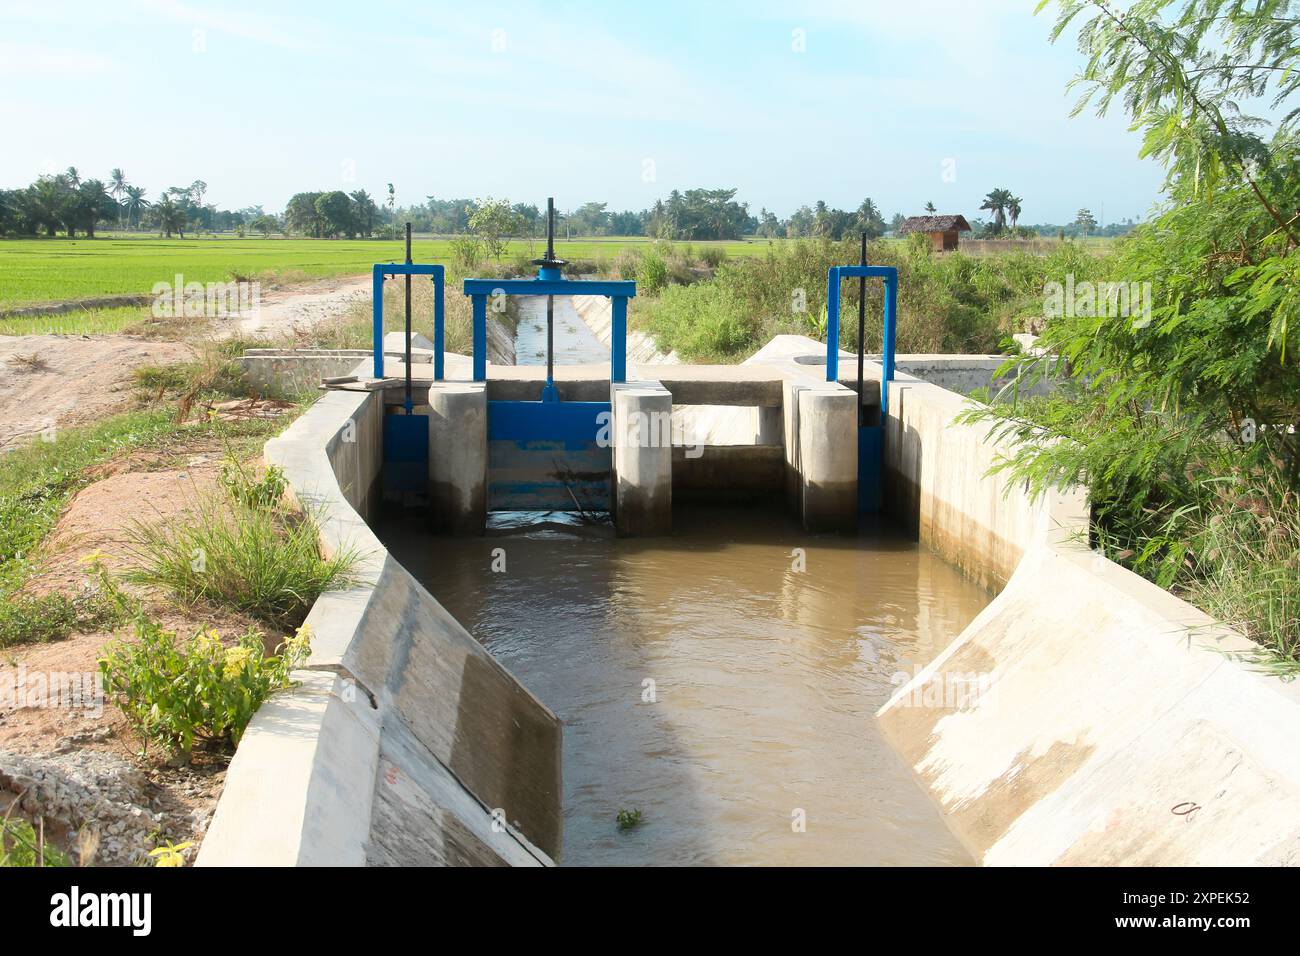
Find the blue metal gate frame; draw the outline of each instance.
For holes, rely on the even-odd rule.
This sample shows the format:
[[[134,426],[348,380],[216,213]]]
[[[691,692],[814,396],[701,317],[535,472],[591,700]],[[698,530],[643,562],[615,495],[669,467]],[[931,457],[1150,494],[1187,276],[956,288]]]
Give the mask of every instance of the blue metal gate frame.
[[[866,514],[880,511],[882,494],[883,450],[883,429],[888,407],[888,386],[895,374],[896,314],[898,291],[898,270],[890,266],[853,265],[831,267],[828,272],[826,381],[838,383],[841,293],[841,282],[847,278],[881,278],[884,286],[884,303],[880,413],[880,425],[858,425],[859,494],[859,510]],[[865,343],[859,342],[859,349],[865,349]]]
[[[385,278],[409,275],[427,275],[431,277],[434,287],[434,379],[441,382],[444,378],[445,313],[444,308],[445,270],[442,265],[428,264],[380,263],[374,265],[372,270],[373,358],[373,374],[376,379],[384,378],[383,313],[383,283]]]
[[[488,441],[505,443],[512,453],[543,455],[553,449],[567,451],[580,461],[585,454],[588,465],[599,463],[608,472],[609,447],[600,448],[598,441],[602,413],[609,419],[611,403],[562,401],[549,372],[538,401],[489,401],[488,406]],[[627,301],[637,293],[634,281],[566,281],[555,263],[542,266],[536,279],[464,279],[463,290],[472,303],[473,381],[487,381],[487,303],[489,296],[551,296],[555,295],[606,296],[612,300],[611,352],[610,381],[614,383],[626,382]],[[503,494],[507,497],[545,496],[553,482],[513,483]]]
[[[628,300],[636,295],[635,281],[584,281],[566,280],[558,276],[558,270],[542,269],[538,278],[501,280],[483,279],[465,279],[463,291],[472,300],[473,368],[473,381],[485,381],[487,364],[487,300],[490,295],[525,296],[566,295],[573,296],[604,296],[612,299],[611,356],[611,383],[626,382],[626,341]]]

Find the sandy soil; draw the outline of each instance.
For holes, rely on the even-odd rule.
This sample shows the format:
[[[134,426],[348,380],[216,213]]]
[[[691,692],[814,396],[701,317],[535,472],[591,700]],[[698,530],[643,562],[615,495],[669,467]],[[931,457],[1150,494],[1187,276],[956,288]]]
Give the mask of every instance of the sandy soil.
[[[91,834],[96,863],[138,865],[161,840],[200,842],[222,789],[226,764],[225,757],[199,754],[191,764],[178,765],[134,733],[119,709],[105,700],[74,708],[0,697],[0,815],[11,806],[30,820],[45,818],[50,838],[61,848],[76,853]],[[86,555],[97,553],[111,570],[120,572],[130,567],[126,532],[134,521],[169,524],[185,521],[202,495],[214,489],[224,453],[217,442],[204,438],[180,452],[184,467],[175,468],[176,452],[164,459],[156,453],[138,452],[101,467],[98,479],[75,497],[42,548],[40,570],[29,585],[33,593],[73,592],[87,585]],[[17,675],[95,674],[104,645],[122,634],[90,633],[51,643],[0,649],[0,688]],[[250,618],[214,607],[180,607],[137,590],[162,626],[185,637],[212,626],[228,641],[250,630],[268,630]],[[269,643],[276,644],[283,635],[271,634]]]
[[[31,439],[53,428],[68,427],[96,421],[131,407],[136,399],[131,379],[133,369],[141,365],[185,361],[194,355],[189,346],[180,343],[148,342],[122,335],[88,338],[48,335],[32,336],[0,336],[0,447]]]

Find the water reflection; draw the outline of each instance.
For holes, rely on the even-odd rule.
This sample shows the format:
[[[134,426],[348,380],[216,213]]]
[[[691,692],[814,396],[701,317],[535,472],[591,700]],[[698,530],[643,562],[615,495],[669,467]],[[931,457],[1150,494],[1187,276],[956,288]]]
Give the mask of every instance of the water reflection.
[[[892,676],[929,661],[986,605],[989,596],[932,555],[886,529],[857,539],[809,538],[779,515],[752,511],[677,511],[672,539],[616,541],[600,530],[556,528],[478,539],[433,539],[394,530],[386,536],[399,559],[519,678],[564,720],[565,835],[562,862],[569,864],[966,864],[969,858],[947,831],[918,785],[880,736],[872,714],[893,692]],[[623,809],[641,809],[645,823],[628,833],[616,830],[615,816]],[[807,829],[791,827],[802,810]]]

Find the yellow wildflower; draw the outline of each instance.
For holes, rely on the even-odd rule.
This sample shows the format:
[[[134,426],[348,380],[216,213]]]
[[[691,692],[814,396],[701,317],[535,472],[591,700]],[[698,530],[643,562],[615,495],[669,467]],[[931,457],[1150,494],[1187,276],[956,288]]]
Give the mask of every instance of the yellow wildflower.
[[[248,647],[237,646],[226,649],[225,658],[224,676],[228,679],[234,679],[242,673],[250,658],[252,652]]]
[[[149,856],[155,859],[155,866],[160,868],[165,867],[183,867],[185,863],[184,851],[193,846],[192,840],[173,845],[169,840],[167,843],[150,851]]]

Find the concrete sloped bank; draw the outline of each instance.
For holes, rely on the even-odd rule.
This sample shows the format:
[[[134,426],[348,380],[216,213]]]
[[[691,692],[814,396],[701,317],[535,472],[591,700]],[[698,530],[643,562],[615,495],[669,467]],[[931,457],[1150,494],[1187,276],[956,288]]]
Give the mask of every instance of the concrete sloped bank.
[[[321,596],[306,620],[312,634],[312,655],[295,688],[272,697],[257,712],[232,761],[224,791],[198,860],[200,865],[472,864],[549,865],[560,842],[560,726],[557,718],[519,684],[387,553],[366,524],[378,502],[383,406],[379,393],[329,392],[266,449],[267,462],[283,466],[296,499],[319,518],[324,549],[355,548],[362,555],[354,588]]]
[[[887,509],[913,527],[924,543],[1001,593],[937,659],[897,691],[877,715],[888,738],[916,771],[950,826],[979,862],[990,865],[1295,865],[1300,856],[1300,687],[1259,672],[1241,659],[1254,645],[1177,598],[1088,549],[1083,493],[1031,500],[1022,485],[986,473],[999,453],[984,427],[954,423],[962,398],[928,383],[900,381],[891,385],[885,444]]]

